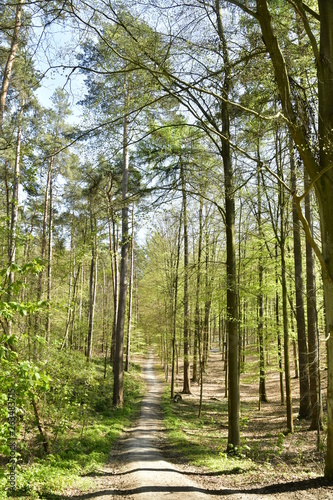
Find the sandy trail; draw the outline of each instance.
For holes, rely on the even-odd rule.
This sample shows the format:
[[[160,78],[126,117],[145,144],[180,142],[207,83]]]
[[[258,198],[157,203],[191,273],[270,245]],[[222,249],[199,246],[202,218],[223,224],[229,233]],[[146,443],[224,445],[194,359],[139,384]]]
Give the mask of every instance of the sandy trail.
[[[133,500],[170,498],[174,500],[197,499],[228,498],[228,500],[259,500],[263,498],[286,500],[292,499],[296,500],[314,499],[327,500],[332,498],[332,490],[314,489],[306,491],[309,486],[301,485],[294,491],[274,486],[262,487],[245,490],[222,488],[222,477],[209,481],[208,476],[202,484],[195,482],[196,473],[189,470],[183,470],[166,461],[159,450],[162,435],[164,431],[160,402],[164,386],[164,381],[155,368],[152,353],[143,368],[143,374],[146,385],[146,394],[142,403],[141,414],[136,426],[126,431],[118,449],[111,451],[110,464],[105,466],[101,472],[93,475],[94,479],[94,486],[89,492],[78,494],[74,490],[69,497],[61,497],[80,500],[89,499],[120,499],[125,497]],[[198,480],[203,479],[204,473],[198,475]]]
[[[147,387],[146,395],[142,403],[141,413],[137,426],[130,430],[123,444],[123,449],[117,457],[126,464],[123,471],[119,473],[123,480],[123,490],[114,493],[120,497],[126,496],[130,498],[141,499],[169,497],[176,499],[185,497],[196,499],[209,497],[196,485],[172,464],[164,460],[158,448],[159,436],[163,429],[162,419],[160,407],[160,400],[163,389],[163,380],[158,376],[154,367],[153,356],[151,355],[143,370],[144,379]]]

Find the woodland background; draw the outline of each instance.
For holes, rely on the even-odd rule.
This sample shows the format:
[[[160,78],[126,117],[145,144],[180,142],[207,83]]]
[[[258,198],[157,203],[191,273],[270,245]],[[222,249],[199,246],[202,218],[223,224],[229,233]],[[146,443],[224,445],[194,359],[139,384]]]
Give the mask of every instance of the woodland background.
[[[169,388],[165,411],[171,411],[175,390],[189,395],[195,386],[200,419],[205,395],[204,378],[218,354],[223,370],[227,425],[225,448],[232,460],[247,453],[242,438],[240,383],[245,373],[257,387],[254,403],[260,412],[271,396],[266,386],[267,373],[276,373],[275,387],[286,410],[279,437],[294,433],[295,410],[311,431],[319,462],[326,452],[326,478],[332,478],[333,462],[327,437],[332,435],[330,343],[331,238],[329,193],[332,186],[329,88],[333,88],[330,67],[333,8],[313,0],[231,1],[194,0],[188,3],[174,1],[16,1],[1,1],[0,40],[0,149],[0,240],[1,246],[0,321],[1,403],[0,412],[1,460],[4,472],[0,485],[8,485],[8,460],[16,470],[17,494],[59,491],[77,480],[78,472],[88,472],[107,459],[109,448],[124,426],[136,417],[143,392],[138,365],[131,362],[131,353],[147,353],[152,345],[159,354]],[[8,392],[15,390],[15,433],[11,433]],[[13,440],[16,445],[16,459],[10,459]],[[297,408],[292,404],[296,389]]]

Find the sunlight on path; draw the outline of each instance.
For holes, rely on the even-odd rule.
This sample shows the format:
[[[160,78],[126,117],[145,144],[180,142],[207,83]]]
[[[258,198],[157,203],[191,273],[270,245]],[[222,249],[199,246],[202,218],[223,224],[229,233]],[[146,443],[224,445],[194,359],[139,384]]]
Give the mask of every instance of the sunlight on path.
[[[163,388],[163,383],[155,373],[153,365],[153,357],[151,354],[149,360],[144,369],[144,375],[147,386],[147,392],[142,404],[141,415],[137,426],[127,433],[130,435],[126,438],[124,450],[121,457],[127,464],[125,471],[120,474],[127,476],[126,483],[130,488],[129,495],[137,499],[150,498],[157,499],[163,497],[181,498],[185,495],[190,498],[209,498],[206,494],[171,464],[165,461],[158,449],[159,435],[162,431],[162,420],[160,412],[160,399]]]

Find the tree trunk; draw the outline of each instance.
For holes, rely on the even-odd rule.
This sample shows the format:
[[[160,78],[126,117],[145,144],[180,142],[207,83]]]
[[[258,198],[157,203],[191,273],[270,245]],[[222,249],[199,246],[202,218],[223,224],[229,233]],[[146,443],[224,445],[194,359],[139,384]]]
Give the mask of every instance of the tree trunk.
[[[88,325],[87,348],[86,353],[88,363],[92,357],[93,335],[94,319],[96,299],[97,279],[97,245],[96,238],[97,240],[96,230],[97,232],[95,216],[93,209],[93,204],[92,200],[90,201],[91,207],[90,211],[91,233],[91,263],[90,268],[89,291],[89,318]]]
[[[52,171],[50,172],[49,195],[49,226],[48,249],[48,254],[47,277],[47,296],[48,306],[46,322],[46,330],[45,337],[48,346],[50,342],[51,324],[51,306],[52,284],[52,270],[53,248],[53,184]]]
[[[110,362],[113,367],[114,364],[115,342],[116,327],[118,312],[119,295],[118,256],[119,246],[118,227],[116,222],[111,204],[111,194],[112,184],[108,193],[107,191],[106,197],[108,221],[109,237],[109,244],[111,268],[113,300],[113,316],[111,340],[110,358]]]
[[[130,353],[131,337],[131,329],[132,309],[133,287],[133,281],[134,259],[134,205],[133,203],[132,212],[132,232],[131,237],[130,260],[130,265],[129,288],[129,294],[128,317],[127,340],[126,351],[126,355],[125,372],[129,372]]]
[[[16,146],[15,157],[14,172],[12,193],[11,208],[10,238],[9,243],[9,266],[15,264],[16,260],[16,244],[18,213],[19,197],[20,175],[21,148],[22,132],[22,121],[24,109],[24,102],[22,102],[19,116],[18,121],[18,126]],[[10,286],[14,281],[14,273],[11,269],[9,276],[9,280]]]
[[[266,387],[266,374],[265,357],[264,334],[264,307],[263,284],[263,275],[264,271],[263,264],[263,243],[262,218],[261,195],[261,190],[260,179],[261,175],[260,170],[261,166],[259,152],[259,145],[258,147],[258,161],[257,184],[257,196],[258,210],[257,214],[259,245],[258,277],[259,281],[258,285],[259,289],[257,298],[258,320],[259,357],[259,408],[261,402],[267,402]]]
[[[128,223],[128,187],[129,165],[128,135],[129,127],[129,120],[126,113],[124,117],[123,136],[123,162],[122,185],[122,237],[121,260],[119,291],[119,301],[115,340],[115,346],[114,367],[113,372],[114,374],[113,405],[122,407],[124,399],[123,392],[123,354],[124,332],[126,309],[126,304],[128,281],[128,256],[129,252]],[[126,89],[124,84],[125,110],[127,114],[128,106],[128,97]]]
[[[200,295],[201,273],[201,263],[202,245],[203,223],[202,225],[203,205],[203,201],[200,197],[199,216],[199,234],[198,249],[197,272],[196,294],[195,315],[195,325],[194,342],[193,365],[193,373],[192,380],[195,384],[198,380],[198,375],[197,371],[198,365],[198,350],[199,336],[201,335],[200,328]],[[199,357],[199,364],[201,361]]]
[[[48,216],[49,200],[49,196],[50,180],[52,175],[54,159],[53,154],[50,159],[49,167],[47,173],[47,178],[45,192],[44,200],[43,219],[42,231],[41,248],[41,259],[43,262],[46,256],[47,242],[47,228]],[[37,296],[37,302],[41,300],[43,295],[43,282],[44,270],[41,270],[38,275]],[[35,330],[37,334],[40,326],[39,323],[41,318],[40,318],[39,314],[36,314],[35,323]]]
[[[179,225],[177,243],[177,253],[175,274],[174,285],[173,308],[173,323],[172,327],[173,331],[172,344],[172,361],[171,384],[171,400],[174,396],[174,391],[176,364],[177,362],[177,375],[178,373],[178,362],[176,332],[177,309],[178,305],[178,275],[179,271],[180,251],[181,238],[182,220],[182,212],[181,210]]]
[[[11,76],[13,64],[17,53],[19,41],[19,34],[21,26],[22,9],[25,2],[25,0],[18,0],[16,9],[14,30],[11,41],[11,45],[6,63],[4,70],[1,88],[0,91],[0,132],[2,132],[3,120],[7,95]]]
[[[190,394],[190,374],[189,351],[189,260],[188,256],[189,252],[188,237],[187,205],[186,184],[184,166],[180,158],[180,171],[182,191],[183,207],[183,218],[184,240],[184,367],[183,390],[183,394]]]
[[[284,190],[281,184],[279,184],[279,194],[280,216],[280,241],[281,263],[282,300],[283,318],[283,328],[284,350],[284,365],[285,379],[286,395],[287,417],[287,431],[293,434],[293,412],[292,403],[291,380],[290,372],[289,349],[289,335],[287,295],[286,263],[285,254],[285,195]]]
[[[320,433],[323,418],[322,413],[320,378],[319,340],[319,336],[317,316],[316,284],[314,254],[313,250],[308,240],[306,240],[306,266],[307,288],[307,322],[308,340],[309,362],[310,392],[312,418],[310,430],[316,430]],[[305,216],[312,234],[312,219],[310,193],[305,197]],[[304,184],[305,192],[308,188],[308,176],[305,170],[304,175]]]
[[[300,233],[300,227],[297,209],[293,201],[293,228],[294,250],[294,263],[295,281],[296,303],[297,336],[298,344],[299,377],[300,397],[299,419],[308,418],[311,414],[309,387],[309,379],[308,356],[306,333],[305,317],[303,295],[304,291],[303,286],[302,257],[302,251]],[[296,191],[296,168],[293,147],[293,143],[291,140],[290,147],[291,182],[293,191]]]
[[[224,171],[225,206],[227,260],[226,266],[227,274],[227,320],[228,342],[228,449],[232,452],[240,445],[240,430],[239,426],[240,408],[239,369],[239,322],[237,300],[237,284],[235,238],[235,197],[234,192],[233,169],[229,139],[230,135],[230,121],[228,104],[229,94],[231,87],[231,78],[229,57],[227,43],[224,35],[220,0],[215,0],[215,4],[217,19],[218,32],[221,43],[225,70],[224,74],[222,112],[222,155]]]

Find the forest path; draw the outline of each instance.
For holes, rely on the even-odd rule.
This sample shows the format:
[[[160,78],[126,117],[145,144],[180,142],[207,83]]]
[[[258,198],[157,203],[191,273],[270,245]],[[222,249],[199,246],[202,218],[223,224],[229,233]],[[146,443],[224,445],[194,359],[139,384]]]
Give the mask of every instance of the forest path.
[[[221,474],[201,472],[187,467],[180,468],[165,460],[160,450],[163,438],[164,429],[160,402],[165,383],[162,376],[158,372],[156,367],[157,363],[152,353],[143,365],[143,375],[146,385],[146,394],[142,402],[140,418],[134,427],[125,431],[123,438],[116,449],[111,450],[110,461],[99,473],[93,475],[94,486],[89,492],[63,497],[80,500],[93,499],[120,499],[124,497],[133,500],[170,498],[174,500],[182,499],[185,495],[186,500],[199,499],[226,498],[230,500],[260,500],[264,498],[284,500],[291,499],[311,499],[329,500],[333,492],[322,489],[312,488],[312,484],[295,483],[296,491],[288,485],[275,485],[242,489],[233,489],[223,488]]]
[[[111,450],[109,465],[105,466],[99,474],[94,475],[94,488],[88,492],[69,497],[77,499],[97,499],[126,498],[135,500],[169,498],[176,500],[181,499],[205,499],[227,495],[230,500],[249,499],[249,495],[238,494],[234,495],[228,490],[209,491],[186,476],[194,473],[184,471],[165,460],[160,450],[160,442],[164,429],[160,402],[165,383],[155,366],[156,362],[152,352],[143,367],[143,375],[146,386],[146,393],[141,406],[141,414],[135,426],[125,432],[125,437],[120,441],[119,449]],[[258,499],[257,495],[252,497]]]

